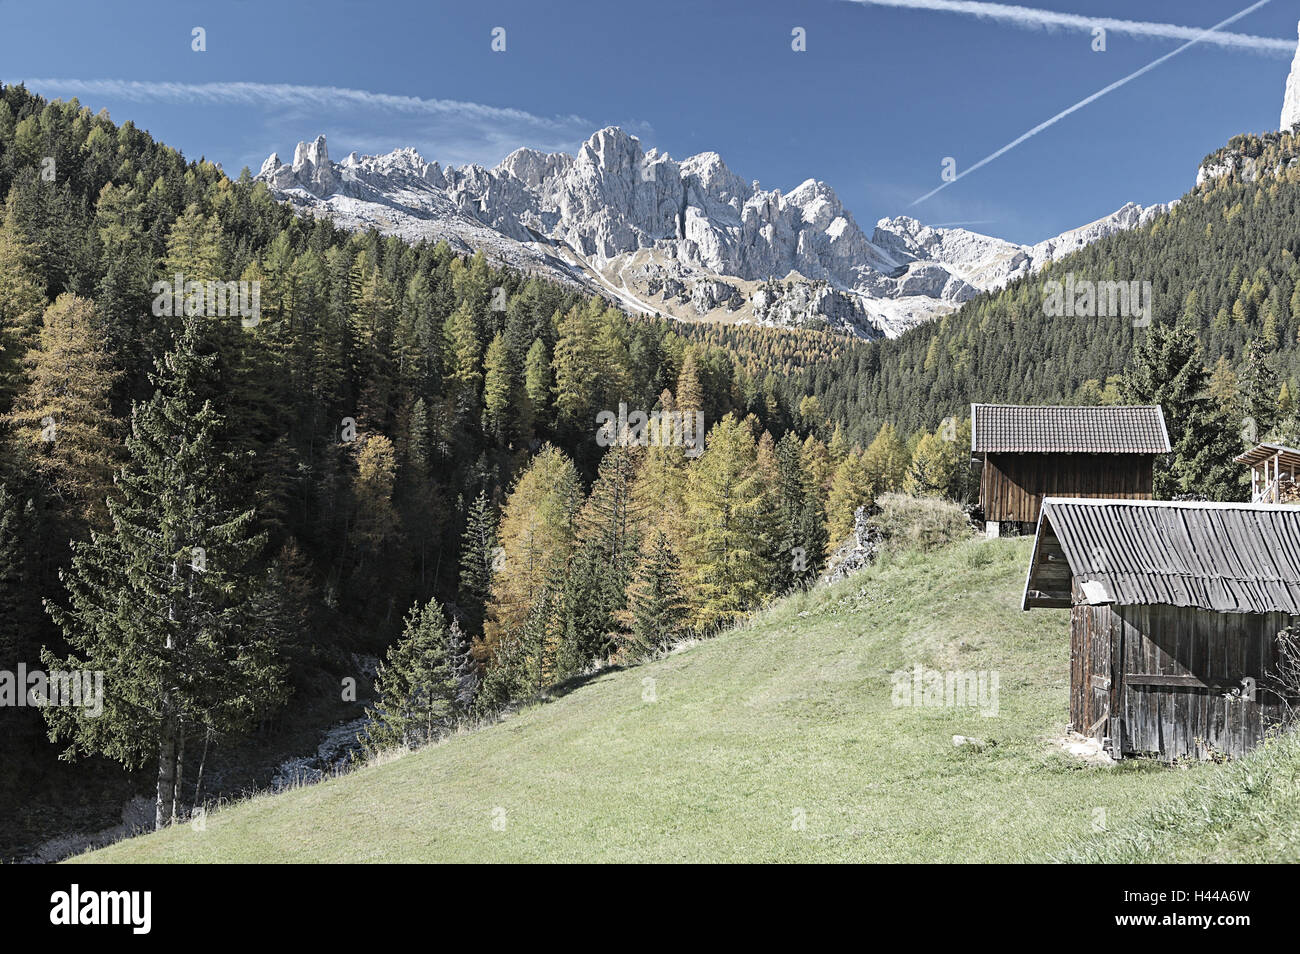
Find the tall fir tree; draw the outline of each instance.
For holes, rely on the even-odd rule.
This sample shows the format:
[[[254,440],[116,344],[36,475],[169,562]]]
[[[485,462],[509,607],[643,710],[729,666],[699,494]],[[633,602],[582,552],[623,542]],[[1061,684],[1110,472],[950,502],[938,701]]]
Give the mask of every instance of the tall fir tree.
[[[589,548],[596,565],[601,588],[595,595],[613,618],[622,611],[625,590],[637,557],[639,530],[645,514],[644,504],[637,499],[633,491],[639,459],[643,451],[642,447],[619,440],[609,447],[602,456],[591,492],[577,517],[577,534],[584,547]]]
[[[92,532],[90,541],[75,544],[71,568],[63,575],[69,605],[46,604],[72,651],[66,659],[45,651],[42,659],[53,669],[104,672],[103,712],[95,719],[84,708],[45,707],[52,739],[67,741],[66,755],[101,753],[133,768],[157,760],[155,820],[159,828],[176,819],[182,802],[182,773],[187,739],[198,733],[220,736],[244,730],[282,697],[283,671],[277,649],[252,614],[260,579],[254,565],[265,538],[253,532],[255,513],[235,506],[227,480],[229,458],[214,442],[223,422],[206,395],[217,359],[200,353],[202,318],[185,319],[175,347],[158,363],[154,398],[134,409],[127,445],[128,459],[107,506],[112,529]]]
[[[1244,365],[1239,380],[1241,409],[1248,424],[1247,431],[1253,431],[1259,441],[1271,436],[1281,417],[1278,400],[1280,386],[1279,377],[1272,352],[1264,339],[1257,337],[1248,340],[1245,350]]]
[[[1203,451],[1208,435],[1203,431],[1208,425],[1222,431],[1226,424],[1223,414],[1216,414],[1209,391],[1210,378],[1203,361],[1195,330],[1185,324],[1153,324],[1135,350],[1122,384],[1123,399],[1129,404],[1159,404],[1162,408],[1173,451],[1172,455],[1158,455],[1154,467],[1154,497],[1166,500],[1177,494],[1206,493],[1207,461]]]
[[[824,510],[814,476],[803,465],[803,449],[794,431],[788,431],[777,444],[777,466],[776,491],[779,540],[774,559],[775,590],[781,592],[807,585],[815,579],[820,570],[827,541]]]
[[[686,633],[689,626],[689,607],[682,590],[680,564],[665,535],[657,531],[640,559],[627,593],[626,624],[619,638],[619,655],[629,660],[636,660],[668,648]]]
[[[465,530],[462,536],[459,589],[460,604],[472,636],[481,636],[488,601],[491,591],[496,560],[504,554],[498,548],[496,514],[489,501],[485,491],[480,491],[467,513]]]

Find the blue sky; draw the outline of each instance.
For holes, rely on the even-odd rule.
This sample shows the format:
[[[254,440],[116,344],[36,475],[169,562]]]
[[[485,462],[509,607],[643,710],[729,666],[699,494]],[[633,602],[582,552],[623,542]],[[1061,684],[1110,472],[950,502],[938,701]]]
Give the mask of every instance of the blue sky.
[[[414,144],[428,160],[493,164],[518,145],[571,152],[595,129],[616,123],[677,158],[708,150],[719,152],[737,175],[788,191],[810,176],[830,183],[868,234],[879,217],[907,213],[931,224],[957,223],[1017,241],[1033,242],[1097,218],[1131,200],[1145,204],[1175,198],[1191,186],[1200,159],[1236,133],[1276,129],[1300,11],[1296,0],[1275,0],[1224,29],[1276,41],[1254,46],[1197,45],[1078,111],[918,205],[914,200],[941,184],[941,163],[952,156],[959,172],[1066,108],[1179,47],[1180,39],[1108,31],[1105,52],[1094,52],[1087,30],[1033,27],[948,11],[906,8],[934,0],[657,0],[647,3],[576,0],[478,0],[468,3],[319,0],[305,3],[242,0],[31,3],[0,0],[0,77],[52,98],[78,95],[82,103],[134,122],[191,157],[208,156],[233,175],[275,151],[288,160],[297,141],[325,133],[334,159]],[[1042,0],[1033,9],[1200,28],[1211,26],[1247,7],[1251,0],[1181,0],[1174,2]],[[207,52],[191,51],[191,30],[205,28]],[[792,28],[806,29],[807,52],[791,50]],[[506,28],[506,52],[491,51],[491,31]]]

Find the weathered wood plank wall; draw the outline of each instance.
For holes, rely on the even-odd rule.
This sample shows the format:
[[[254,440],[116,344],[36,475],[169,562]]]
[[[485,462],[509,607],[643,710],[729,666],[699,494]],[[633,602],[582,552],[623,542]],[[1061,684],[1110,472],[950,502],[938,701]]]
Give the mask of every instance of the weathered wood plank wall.
[[[1298,619],[1282,613],[1238,614],[1162,605],[1094,606],[1078,603],[1072,609],[1070,719],[1078,731],[1110,736],[1116,753],[1157,756],[1168,761],[1183,756],[1206,757],[1211,751],[1240,756],[1255,746],[1285,715],[1284,701],[1267,687],[1278,661],[1276,635]],[[1247,679],[1254,679],[1253,700]]]
[[[1153,483],[1153,455],[1077,454],[1009,454],[991,453],[986,455],[981,476],[980,502],[987,521],[1004,521],[1037,522],[1044,496],[1083,497],[1117,499],[1151,499]]]

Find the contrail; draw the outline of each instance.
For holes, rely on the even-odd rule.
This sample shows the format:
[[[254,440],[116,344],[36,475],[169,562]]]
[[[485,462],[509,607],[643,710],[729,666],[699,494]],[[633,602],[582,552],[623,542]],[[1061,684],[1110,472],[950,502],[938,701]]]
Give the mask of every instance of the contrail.
[[[977,162],[949,180],[912,202],[912,207],[926,200],[948,186],[992,161],[1064,118],[1166,62],[1221,28],[1242,18],[1271,2],[1271,0],[1259,0],[1254,4],[1213,26],[1203,30],[1201,34],[1132,73],[1114,82],[1039,124],[995,152]]]
[[[51,89],[74,95],[101,95],[137,101],[156,101],[199,104],[228,103],[281,106],[336,106],[341,103],[410,114],[463,116],[481,120],[525,122],[543,127],[561,128],[586,122],[576,116],[541,117],[518,109],[494,107],[471,102],[388,94],[338,87],[240,82],[187,83],[138,81],[110,79],[35,78],[22,81],[30,88]]]
[[[1196,39],[1202,34],[1201,28],[1162,23],[1087,16],[1013,5],[972,0],[847,0],[858,4],[954,13],[1002,22],[1025,29],[1062,28],[1090,33],[1097,28],[1124,35],[1183,40]],[[1290,57],[1296,50],[1296,41],[1236,33],[1219,33],[1205,39],[1205,42],[1227,48],[1243,49]]]

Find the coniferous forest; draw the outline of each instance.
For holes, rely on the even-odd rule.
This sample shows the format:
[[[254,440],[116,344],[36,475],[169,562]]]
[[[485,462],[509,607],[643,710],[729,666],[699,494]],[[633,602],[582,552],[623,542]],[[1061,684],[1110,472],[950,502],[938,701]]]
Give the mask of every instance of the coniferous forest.
[[[1246,182],[1239,174],[1208,181],[1148,226],[1106,239],[893,341],[861,342],[822,331],[684,324],[628,316],[601,298],[491,265],[482,255],[340,228],[294,214],[245,172],[234,181],[208,161],[190,161],[132,125],[8,85],[0,91],[0,647],[5,666],[100,671],[115,688],[94,720],[73,708],[6,708],[0,759],[72,760],[56,785],[131,769],[132,785],[155,791],[159,826],[203,802],[209,757],[272,745],[288,711],[327,697],[371,715],[366,746],[413,745],[607,664],[632,662],[739,620],[771,598],[809,584],[854,530],[854,511],[893,491],[973,502],[968,403],[1162,403],[1176,451],[1157,474],[1157,494],[1240,500],[1245,491],[1233,457],[1258,436],[1295,438],[1300,310],[1300,173],[1292,136],[1243,137],[1228,148],[1281,171]],[[1044,318],[1040,283],[1067,273],[1154,283],[1154,322]],[[191,307],[190,283],[245,283],[260,290],[257,316]],[[30,778],[7,773],[0,786],[5,805],[31,801]],[[6,856],[42,831],[33,817],[6,836]],[[623,432],[627,409],[659,416]]]
[[[870,491],[845,477],[860,455],[814,403],[799,402],[719,344],[690,338],[665,321],[632,320],[603,301],[431,244],[412,245],[296,217],[245,174],[233,182],[210,162],[191,162],[132,126],[8,86],[0,100],[0,311],[4,448],[0,490],[0,633],[5,658],[37,667],[97,670],[118,687],[95,720],[72,709],[6,709],[21,724],[0,743],[27,757],[105,758],[158,778],[158,823],[196,802],[209,752],[272,732],[280,712],[365,679],[358,658],[388,655],[375,686],[384,704],[371,743],[437,733],[454,720],[483,714],[610,658],[637,658],[679,634],[707,632],[816,575],[827,550],[851,531],[851,510],[827,524],[825,498],[862,503]],[[690,443],[601,446],[596,414],[622,406],[708,422]],[[259,318],[202,314],[154,286],[171,281],[258,283]],[[902,486],[902,440],[892,438],[893,462],[879,489]]]

